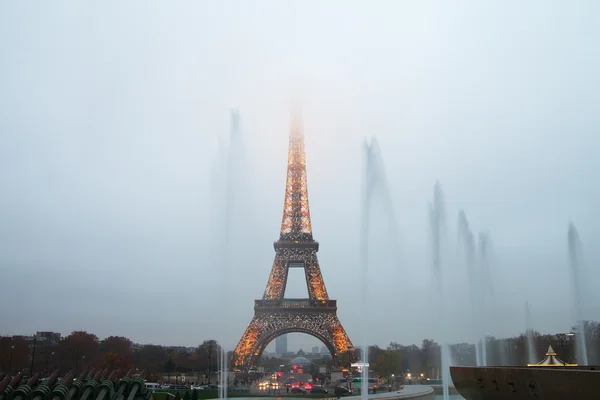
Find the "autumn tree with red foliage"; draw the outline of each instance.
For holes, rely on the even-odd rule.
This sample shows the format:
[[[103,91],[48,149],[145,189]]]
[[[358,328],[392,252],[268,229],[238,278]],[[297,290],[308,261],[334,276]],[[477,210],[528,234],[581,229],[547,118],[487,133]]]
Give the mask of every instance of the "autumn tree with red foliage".
[[[0,371],[7,371],[9,368],[13,371],[21,370],[29,368],[28,362],[29,360],[29,349],[27,341],[20,337],[0,337]]]
[[[94,363],[95,366],[102,368],[107,368],[111,369],[114,368],[129,369],[133,367],[134,363],[134,354],[132,348],[133,343],[130,339],[118,336],[110,336],[100,342],[100,350],[103,355],[101,359]]]
[[[133,359],[125,356],[121,356],[114,352],[109,352],[105,354],[104,353],[103,357],[92,363],[95,368],[114,370],[115,369],[127,370],[131,369],[134,365]]]
[[[100,342],[100,350],[102,354],[115,353],[122,357],[133,358],[132,341],[128,338],[117,336],[110,336]]]
[[[168,359],[168,356],[165,348],[161,346],[153,345],[147,345],[135,353],[136,365],[140,370],[143,369],[148,373],[156,372],[160,372],[164,371],[164,366]]]
[[[61,371],[65,372],[77,366],[79,371],[87,367],[92,363],[100,358],[99,343],[98,338],[96,335],[82,331],[75,331],[59,342],[58,349]]]

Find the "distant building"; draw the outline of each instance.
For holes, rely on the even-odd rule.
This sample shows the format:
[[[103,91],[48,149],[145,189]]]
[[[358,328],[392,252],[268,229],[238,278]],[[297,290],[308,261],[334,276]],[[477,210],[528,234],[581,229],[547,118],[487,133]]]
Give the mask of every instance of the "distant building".
[[[288,352],[287,341],[287,333],[276,338],[276,353],[280,355],[282,355]]]
[[[58,343],[61,339],[61,335],[60,333],[44,331],[42,332],[36,332],[35,336],[37,341],[41,341],[46,342],[53,345]]]
[[[326,346],[322,346],[320,350],[321,354],[329,354],[329,351],[327,347]]]
[[[319,352],[319,348],[318,346],[314,346],[313,348],[312,346],[312,353],[314,354],[318,354]]]
[[[169,350],[170,349],[177,352],[191,354],[196,351],[197,348],[196,347],[176,346],[169,346]]]
[[[302,367],[310,365],[310,361],[306,358],[302,356],[299,356],[291,360],[290,364],[297,367]]]

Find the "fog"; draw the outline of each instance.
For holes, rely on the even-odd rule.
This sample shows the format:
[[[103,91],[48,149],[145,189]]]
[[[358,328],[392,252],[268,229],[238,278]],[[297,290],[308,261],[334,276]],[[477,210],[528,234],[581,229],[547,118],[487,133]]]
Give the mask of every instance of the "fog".
[[[542,332],[566,332],[574,325],[569,282],[567,228],[572,220],[581,238],[586,280],[583,318],[600,320],[598,149],[600,145],[598,19],[600,4],[592,1],[566,2],[359,2],[227,1],[198,2],[116,1],[40,3],[33,7],[11,1],[0,4],[0,304],[0,335],[87,330],[101,337],[123,334],[135,342],[192,346],[212,337],[232,350],[253,316],[253,300],[262,297],[275,255],[272,244],[279,236],[285,185],[288,136],[293,99],[301,97],[306,143],[309,200],[314,238],[320,242],[319,261],[329,296],[338,301],[338,317],[357,346],[361,297],[359,254],[362,144],[366,137],[377,137],[397,226],[390,237],[388,208],[373,211],[369,274],[371,341],[383,347],[391,341],[407,344],[440,337],[435,320],[428,211],[436,180],[442,184],[447,218],[443,257],[446,309],[454,321],[444,334],[449,341],[474,341],[465,262],[458,253],[458,212],[464,210],[473,233],[488,232],[494,245],[490,268],[495,300],[493,335],[501,337],[525,332],[525,301],[529,302],[533,328]],[[306,349],[316,341],[294,336],[289,347]],[[240,110],[240,128],[232,139],[231,108]],[[291,291],[305,290],[300,281]]]

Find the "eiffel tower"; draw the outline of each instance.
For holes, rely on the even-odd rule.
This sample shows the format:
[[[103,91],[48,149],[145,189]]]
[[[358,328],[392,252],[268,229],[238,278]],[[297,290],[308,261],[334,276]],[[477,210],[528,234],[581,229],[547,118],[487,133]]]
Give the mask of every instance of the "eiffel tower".
[[[334,358],[342,353],[354,354],[355,350],[337,316],[337,302],[329,298],[322,276],[316,254],[319,248],[319,243],[313,239],[308,198],[303,127],[299,115],[295,115],[292,120],[289,142],[287,176],[283,215],[279,240],[274,243],[276,255],[265,291],[261,300],[255,300],[254,316],[233,353],[233,365],[239,368],[252,368],[268,344],[277,337],[286,333],[297,332],[304,333],[315,337],[324,343]],[[289,268],[304,268],[309,298],[303,299],[290,299],[284,298]]]

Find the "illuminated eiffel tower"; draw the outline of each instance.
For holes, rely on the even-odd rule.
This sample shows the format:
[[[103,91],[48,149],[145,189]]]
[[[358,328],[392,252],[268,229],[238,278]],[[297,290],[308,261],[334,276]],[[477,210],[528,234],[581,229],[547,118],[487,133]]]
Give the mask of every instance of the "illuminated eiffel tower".
[[[317,258],[319,243],[313,240],[308,198],[304,137],[301,118],[296,115],[292,120],[289,143],[286,189],[280,237],[274,244],[276,255],[262,300],[255,300],[255,315],[244,333],[235,350],[233,357],[233,365],[240,368],[252,368],[268,344],[278,336],[293,332],[304,333],[315,337],[326,345],[333,357],[348,352],[353,355],[355,350],[337,316],[337,301],[329,299]],[[284,297],[289,268],[304,268],[309,297],[305,299],[288,299]]]

